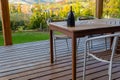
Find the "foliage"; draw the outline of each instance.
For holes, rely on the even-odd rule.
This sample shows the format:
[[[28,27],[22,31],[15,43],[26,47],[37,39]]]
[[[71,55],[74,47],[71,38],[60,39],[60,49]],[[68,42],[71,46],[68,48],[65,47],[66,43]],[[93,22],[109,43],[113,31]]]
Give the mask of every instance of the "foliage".
[[[119,18],[120,16],[119,12],[120,14],[120,8],[119,3],[120,5],[120,0],[105,0],[104,3],[104,14],[102,15],[109,17],[115,18]]]
[[[31,10],[30,14],[28,14],[29,16],[25,18],[26,15],[21,11],[22,4],[17,4],[17,6],[13,5],[15,4],[10,4],[11,20],[11,26],[13,30],[18,30],[18,29],[22,30],[27,29],[37,29],[41,28],[39,29],[43,30],[47,28],[46,20],[49,18],[52,18],[58,20],[56,19],[60,20],[58,19],[62,20],[60,19],[66,19],[69,11],[70,6],[71,6],[72,4],[74,13],[76,20],[79,17],[84,16],[88,17],[89,16],[95,16],[95,0],[86,0],[82,1],[78,0],[74,0],[71,2],[67,1],[61,4],[57,3],[59,4],[52,4],[54,3],[47,4],[43,4],[41,3],[37,4],[33,4]],[[119,0],[115,0],[118,1],[116,2],[113,0],[105,0],[104,5],[106,5],[104,11],[104,16],[109,13],[109,16],[113,17],[116,16],[118,17],[120,15],[118,14],[120,10],[117,8],[119,4],[120,3],[117,3]],[[114,2],[115,4],[113,6],[109,6]],[[115,8],[117,9],[112,9]]]
[[[33,13],[37,11],[37,12],[40,11],[41,11],[41,6],[38,4],[33,4],[32,13],[33,11]]]
[[[46,20],[49,18],[52,18],[58,20],[62,20],[67,18],[67,15],[69,11],[70,5],[74,6],[73,7],[74,14],[76,19],[81,16],[88,16],[93,15],[94,11],[93,8],[94,10],[93,4],[96,4],[92,1],[89,1],[87,0],[83,2],[81,2],[78,0],[75,1],[71,3],[67,2],[66,2],[62,5],[64,6],[60,6],[63,4],[52,4],[54,3],[48,4],[33,4],[33,7],[31,8],[32,14],[29,14],[29,16],[25,15],[27,14],[22,13],[21,8],[22,4],[20,4],[20,3],[16,5],[12,4],[8,5],[10,6],[10,10],[11,16],[10,14],[11,20],[11,24],[12,30],[16,31],[17,30],[21,30],[19,31],[26,29],[37,29],[41,28],[39,29],[43,30],[47,28]]]
[[[24,14],[20,13],[11,13],[10,16],[11,20],[10,20],[11,22],[11,26],[12,30],[16,31],[17,29],[18,31],[18,27],[19,29],[22,25],[23,30],[28,28],[27,27],[27,26],[29,22],[29,15]]]
[[[30,14],[31,13],[33,13],[28,15],[30,16],[28,16],[23,13],[22,14],[21,8],[22,4],[16,4],[18,5],[10,4],[11,21],[11,26],[13,30],[18,30],[18,29],[22,30],[27,29],[36,29],[41,28],[39,29],[43,30],[47,28],[46,20],[49,18],[51,18],[57,20],[62,20],[67,18],[67,15],[69,11],[70,6],[71,6],[72,4],[74,13],[76,20],[79,17],[84,16],[88,17],[89,16],[95,16],[95,0],[72,0],[72,2],[69,2],[69,0],[61,4],[57,3],[59,4],[54,4],[52,3],[48,4],[44,4],[40,3],[38,4],[33,4],[33,8],[32,6]],[[104,11],[103,16],[105,16],[115,18],[119,18],[120,16],[120,8],[119,3],[120,5],[120,0],[104,0],[104,9],[103,7]]]
[[[29,29],[34,29],[39,28],[43,29],[47,27],[45,15],[43,12],[34,12],[31,17],[30,20]]]
[[[9,5],[10,13],[17,13],[17,10],[14,4],[11,4]]]
[[[17,10],[19,14],[20,12],[21,14],[21,4],[18,4]]]
[[[81,16],[89,16],[94,15],[95,9],[94,11],[95,7],[92,5],[95,5],[95,2],[94,1],[90,1],[84,2],[76,1],[72,3],[68,3],[62,6],[59,6],[58,4],[57,8],[54,4],[54,6],[50,6],[50,11],[49,9],[50,15],[50,17],[55,17],[56,19],[56,17],[65,19],[66,17],[67,19],[67,15],[70,9],[71,4],[72,5],[74,13],[76,19]]]

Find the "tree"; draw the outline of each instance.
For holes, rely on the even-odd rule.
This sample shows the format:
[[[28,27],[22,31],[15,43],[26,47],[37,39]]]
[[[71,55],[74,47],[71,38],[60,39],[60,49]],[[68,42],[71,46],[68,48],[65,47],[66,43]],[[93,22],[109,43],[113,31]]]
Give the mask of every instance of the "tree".
[[[42,12],[34,12],[30,19],[29,29],[30,27],[30,29],[34,29],[41,28],[42,30],[47,27],[45,16],[46,15]]]
[[[21,4],[18,4],[17,9],[18,13],[21,13]]]
[[[115,18],[120,17],[120,13],[119,15],[120,11],[120,8],[119,3],[120,5],[120,0],[105,0],[104,3],[104,16],[108,15],[106,16],[111,17],[115,17],[113,18],[117,17]]]
[[[16,9],[14,4],[11,4],[9,5],[10,13],[16,13],[17,11],[17,9]]]

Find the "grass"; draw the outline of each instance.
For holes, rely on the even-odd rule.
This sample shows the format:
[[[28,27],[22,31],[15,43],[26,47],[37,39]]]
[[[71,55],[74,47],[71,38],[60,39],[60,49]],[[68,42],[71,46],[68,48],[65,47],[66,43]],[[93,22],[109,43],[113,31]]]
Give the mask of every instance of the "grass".
[[[16,32],[12,33],[12,40],[13,44],[17,44],[29,42],[32,42],[44,40],[48,40],[49,38],[49,33],[47,32]],[[3,37],[1,32],[0,35],[0,46],[3,46],[4,42],[3,44]]]
[[[3,45],[4,45],[3,37],[1,31],[0,33],[0,46]]]

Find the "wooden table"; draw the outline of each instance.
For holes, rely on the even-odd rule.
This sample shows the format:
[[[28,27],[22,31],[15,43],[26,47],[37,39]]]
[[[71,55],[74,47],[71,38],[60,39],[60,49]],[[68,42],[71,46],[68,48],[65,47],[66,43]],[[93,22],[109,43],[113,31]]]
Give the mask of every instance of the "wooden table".
[[[66,23],[67,25],[67,22],[66,21],[60,22],[54,22],[49,24],[50,36],[50,60],[52,64],[54,63],[54,59],[53,48],[53,31],[58,31],[63,33],[69,36],[70,38],[71,36],[72,42],[72,80],[76,80],[76,39],[79,37],[81,37],[92,34],[96,34],[111,33],[120,31],[120,25],[118,24],[119,25],[114,24],[117,22],[113,23],[111,22],[113,22],[117,19],[95,19],[97,20],[92,20],[78,21],[75,23],[75,27],[67,27]],[[120,21],[118,22],[119,23],[120,23]]]

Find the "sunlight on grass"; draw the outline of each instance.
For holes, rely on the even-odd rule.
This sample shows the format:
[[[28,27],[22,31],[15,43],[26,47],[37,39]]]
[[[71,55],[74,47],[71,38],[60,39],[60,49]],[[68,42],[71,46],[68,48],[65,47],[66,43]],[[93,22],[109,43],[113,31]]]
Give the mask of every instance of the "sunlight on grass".
[[[12,36],[13,44],[17,44],[22,43],[31,42],[44,40],[48,40],[49,38],[49,33],[47,32],[16,32],[12,33]],[[0,45],[3,45],[3,38],[1,32],[0,35]]]
[[[3,45],[4,45],[3,37],[1,31],[0,33],[0,46]]]

